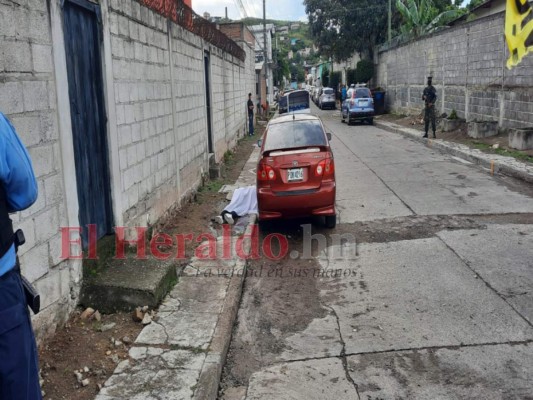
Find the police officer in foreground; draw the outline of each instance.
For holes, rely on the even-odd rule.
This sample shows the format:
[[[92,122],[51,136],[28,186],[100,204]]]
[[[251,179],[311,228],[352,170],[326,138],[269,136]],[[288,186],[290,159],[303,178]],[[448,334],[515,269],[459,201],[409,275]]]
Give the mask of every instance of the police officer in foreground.
[[[29,156],[17,135],[13,127],[4,115],[0,112],[0,400],[38,400],[42,398],[39,382],[37,349],[29,312],[16,256],[13,227],[8,213],[20,211],[30,207],[37,199],[37,185]]]
[[[436,138],[436,126],[435,105],[437,98],[436,90],[432,83],[432,78],[431,76],[427,78],[427,87],[424,89],[422,99],[425,103],[424,117],[425,129],[425,133],[424,138],[428,138],[429,124],[431,122],[432,129],[433,133],[433,138]]]

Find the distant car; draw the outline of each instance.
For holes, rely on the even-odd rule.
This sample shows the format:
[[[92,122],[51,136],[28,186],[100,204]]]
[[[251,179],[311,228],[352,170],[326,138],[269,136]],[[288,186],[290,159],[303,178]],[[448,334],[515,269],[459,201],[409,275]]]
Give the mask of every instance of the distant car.
[[[333,155],[329,142],[331,135],[327,134],[321,121],[318,117],[308,114],[294,114],[279,117],[270,121],[268,125],[263,139],[257,143],[261,148],[259,161],[257,167],[257,190],[259,219],[260,223],[274,219],[283,219],[312,216],[324,216],[327,228],[333,228],[336,224],[336,211],[335,206],[336,186]]]
[[[310,96],[307,90],[302,89],[300,90],[293,90],[285,92],[280,98],[279,103],[279,114],[292,113],[310,113]]]
[[[318,105],[320,109],[328,108],[335,109],[336,107],[335,93],[334,89],[330,88],[323,88],[322,93],[319,98],[319,103]]]
[[[371,124],[373,124],[373,119],[375,114],[374,109],[374,101],[370,90],[366,87],[357,87],[349,89],[347,99],[342,103],[341,112],[341,116],[343,123],[346,119],[349,124],[356,121],[367,121]]]

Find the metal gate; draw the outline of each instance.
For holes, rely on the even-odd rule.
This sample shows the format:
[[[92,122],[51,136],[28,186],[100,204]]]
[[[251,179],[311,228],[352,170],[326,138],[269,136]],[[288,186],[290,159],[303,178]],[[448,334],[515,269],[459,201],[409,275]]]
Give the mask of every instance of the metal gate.
[[[113,217],[112,212],[106,126],[107,122],[104,99],[104,90],[100,50],[101,44],[101,21],[99,5],[83,0],[66,0],[63,6],[64,32],[74,150],[79,208],[79,218],[82,229],[82,240],[84,248],[88,248],[88,224],[96,224],[97,239],[112,232]]]

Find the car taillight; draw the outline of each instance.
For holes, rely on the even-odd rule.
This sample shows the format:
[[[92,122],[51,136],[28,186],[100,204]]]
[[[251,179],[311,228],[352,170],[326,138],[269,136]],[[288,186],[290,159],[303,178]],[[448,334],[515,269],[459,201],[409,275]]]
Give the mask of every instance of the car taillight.
[[[334,162],[332,158],[326,158],[326,159],[319,162],[316,168],[315,173],[316,176],[321,176],[328,177],[333,175],[334,171]]]
[[[275,177],[275,172],[271,166],[265,164],[261,164],[258,166],[257,173],[257,177],[258,181],[270,181],[275,180],[276,176]]]

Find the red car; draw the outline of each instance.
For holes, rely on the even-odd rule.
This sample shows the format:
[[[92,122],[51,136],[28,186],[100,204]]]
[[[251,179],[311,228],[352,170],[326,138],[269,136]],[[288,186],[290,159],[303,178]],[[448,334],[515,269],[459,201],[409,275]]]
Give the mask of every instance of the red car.
[[[261,147],[260,158],[257,167],[257,192],[259,215],[259,222],[275,219],[314,216],[324,216],[327,228],[333,228],[336,224],[336,214],[335,205],[336,189],[334,159],[329,143],[331,135],[326,132],[320,118],[307,114],[292,114],[276,118],[269,123],[263,139],[257,143]]]

